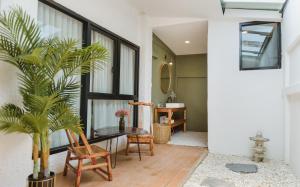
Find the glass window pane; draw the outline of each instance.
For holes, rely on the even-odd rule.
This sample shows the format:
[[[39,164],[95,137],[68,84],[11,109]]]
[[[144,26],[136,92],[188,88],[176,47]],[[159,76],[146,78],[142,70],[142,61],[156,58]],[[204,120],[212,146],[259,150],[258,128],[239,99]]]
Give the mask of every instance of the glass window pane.
[[[129,95],[134,95],[134,81],[135,75],[134,77],[135,71],[135,50],[132,49],[125,45],[121,44],[121,48],[120,73],[120,94]]]
[[[128,110],[130,114],[128,118],[125,117],[125,125],[131,127],[133,126],[133,107],[129,106],[128,103],[130,101],[122,100],[89,100],[88,103],[88,114],[87,137],[90,139],[94,138],[94,130],[107,127],[118,127],[119,123],[119,118],[115,117],[115,112],[121,109],[123,109]]]
[[[79,46],[77,47],[81,47],[82,41],[82,32],[83,26],[82,22],[79,21],[48,6],[48,5],[39,2],[38,7],[38,23],[40,24],[42,37],[47,38],[54,37],[58,37],[62,39],[65,38],[70,38],[78,40]]]
[[[82,41],[82,34],[83,24],[79,21],[54,9],[43,3],[39,2],[38,5],[38,22],[41,27],[41,34],[43,38],[57,37],[61,39],[65,39],[70,38],[74,39],[78,41],[78,47],[81,47]],[[68,140],[64,130],[56,132],[52,134],[51,141],[51,147],[57,147],[68,144]],[[79,115],[80,101],[80,89],[78,92],[78,99],[75,105]],[[73,76],[76,80],[80,81],[80,76]],[[60,72],[56,79],[62,76],[62,72]]]
[[[222,6],[223,8],[230,9],[239,9],[258,10],[269,10],[280,11],[282,8],[286,0],[263,0],[265,1],[259,0],[221,0]]]
[[[108,50],[109,54],[109,56],[104,63],[102,61],[102,69],[95,69],[90,75],[90,91],[92,92],[105,93],[112,93],[113,89],[113,74],[112,70],[113,66],[113,58],[114,46],[114,42],[111,38],[107,37],[106,36],[95,31],[92,31],[92,37],[91,35],[92,43],[99,43]]]
[[[263,69],[276,68],[280,68],[281,54],[280,56],[281,51],[280,40],[280,25],[277,23],[262,23],[258,24],[250,24],[242,25],[241,28],[241,68],[242,70],[253,69]]]

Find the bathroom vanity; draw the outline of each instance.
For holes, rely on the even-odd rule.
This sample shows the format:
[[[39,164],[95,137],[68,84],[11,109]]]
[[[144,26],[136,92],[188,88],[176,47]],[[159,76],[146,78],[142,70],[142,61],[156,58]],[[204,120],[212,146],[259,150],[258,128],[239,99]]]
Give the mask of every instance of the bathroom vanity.
[[[159,119],[161,115],[166,115],[167,117],[167,124],[170,126],[171,130],[176,127],[178,126],[182,126],[183,127],[183,131],[186,131],[186,107],[179,107],[175,108],[167,107],[156,107],[154,113],[155,111],[155,121],[159,123]]]

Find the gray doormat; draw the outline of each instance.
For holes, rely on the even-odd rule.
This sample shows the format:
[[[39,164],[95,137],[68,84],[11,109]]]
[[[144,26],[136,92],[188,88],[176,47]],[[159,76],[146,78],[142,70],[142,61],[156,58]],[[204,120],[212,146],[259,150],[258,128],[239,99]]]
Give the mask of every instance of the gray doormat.
[[[238,164],[234,163],[227,163],[225,166],[230,170],[234,172],[243,173],[257,173],[257,169],[258,170],[256,165],[252,164],[242,164],[236,163]]]
[[[205,178],[201,184],[201,186],[212,187],[234,187],[236,186],[232,183],[230,183],[226,181],[216,178],[212,177],[207,177],[206,180]]]

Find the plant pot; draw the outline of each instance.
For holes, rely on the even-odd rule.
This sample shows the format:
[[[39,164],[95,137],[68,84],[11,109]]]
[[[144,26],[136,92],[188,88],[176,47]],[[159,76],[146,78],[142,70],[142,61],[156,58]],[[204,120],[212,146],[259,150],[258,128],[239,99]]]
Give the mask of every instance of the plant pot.
[[[55,187],[55,174],[54,172],[50,172],[50,177],[46,178],[39,177],[39,179],[33,179],[33,175],[32,174],[28,176],[28,187]]]
[[[124,118],[121,117],[119,121],[119,129],[120,131],[124,131],[125,129],[125,122]]]

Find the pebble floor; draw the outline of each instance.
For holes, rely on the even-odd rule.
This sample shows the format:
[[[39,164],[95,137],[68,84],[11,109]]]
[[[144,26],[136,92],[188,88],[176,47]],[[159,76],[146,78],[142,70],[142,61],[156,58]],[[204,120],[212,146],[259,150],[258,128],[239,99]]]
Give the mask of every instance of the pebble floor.
[[[289,166],[282,162],[278,161],[267,160],[265,163],[257,163],[253,162],[248,158],[244,157],[232,156],[228,156],[217,154],[213,154],[209,153],[205,160],[198,166],[184,185],[184,187],[204,187],[204,185],[201,185],[203,180],[209,178],[213,178],[217,179],[222,180],[233,185],[232,187],[300,187],[300,180],[294,175]],[[251,174],[242,174],[231,171],[225,167],[226,162],[227,163],[257,164],[258,168],[258,172]],[[221,187],[222,185],[218,186],[208,186],[211,187]]]

